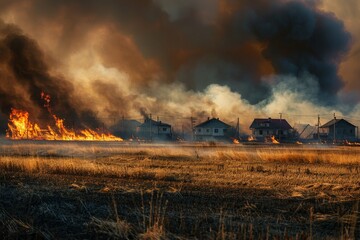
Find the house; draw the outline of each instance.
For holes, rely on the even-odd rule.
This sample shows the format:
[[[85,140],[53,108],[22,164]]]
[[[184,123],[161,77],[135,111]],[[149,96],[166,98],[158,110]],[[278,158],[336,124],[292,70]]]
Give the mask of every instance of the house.
[[[278,139],[280,138],[283,139],[292,138],[294,135],[294,130],[290,125],[285,119],[260,118],[258,118],[253,120],[252,124],[250,126],[251,131],[252,129],[252,134],[255,138],[260,139],[261,139],[273,136]]]
[[[172,132],[171,125],[164,123],[161,121],[155,121],[148,117],[146,117],[143,123],[138,127],[137,131],[137,135],[142,139],[148,140],[163,141],[167,141],[172,139]]]
[[[234,134],[234,128],[227,124],[219,120],[219,118],[211,118],[213,119],[208,118],[208,120],[194,127],[194,140],[199,141],[217,141],[222,140],[229,141]]]
[[[119,121],[114,125],[110,127],[110,131],[116,136],[118,136],[124,139],[133,139],[137,137],[137,131],[138,127],[142,124],[139,121],[131,119],[122,119]]]
[[[333,119],[320,127],[321,128],[322,132],[326,137],[325,138],[326,140],[337,141],[342,141],[347,140],[352,141],[356,139],[357,138],[357,134],[356,133],[357,127],[344,119]]]

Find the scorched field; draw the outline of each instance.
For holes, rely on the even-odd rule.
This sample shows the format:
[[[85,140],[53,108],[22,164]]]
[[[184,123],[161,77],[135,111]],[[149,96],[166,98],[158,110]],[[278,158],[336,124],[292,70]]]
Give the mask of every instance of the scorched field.
[[[12,141],[1,139],[0,152],[0,235],[6,239],[34,238],[41,239],[203,239],[356,239],[360,238],[359,221],[360,177],[360,148],[322,145],[254,145],[184,144],[144,144],[120,142]]]

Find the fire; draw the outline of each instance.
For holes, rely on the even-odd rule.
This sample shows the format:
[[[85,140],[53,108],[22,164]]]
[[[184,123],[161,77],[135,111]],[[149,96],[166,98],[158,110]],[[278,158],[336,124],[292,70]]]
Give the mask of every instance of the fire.
[[[8,128],[6,136],[11,139],[22,139],[45,140],[64,140],[68,141],[72,140],[89,141],[122,141],[124,140],[111,134],[105,133],[101,133],[97,131],[90,129],[86,129],[75,132],[74,130],[67,129],[64,125],[64,120],[53,114],[54,122],[54,128],[48,125],[46,129],[41,129],[37,123],[32,123],[29,119],[29,113],[25,111],[16,109],[12,109],[10,115],[8,124]]]
[[[270,139],[273,144],[279,144],[280,142],[275,139],[275,136],[271,136]]]
[[[250,135],[247,140],[250,142],[253,141],[257,140],[256,139],[254,136]]]
[[[235,144],[240,144],[239,140],[235,138],[233,140],[234,145]]]

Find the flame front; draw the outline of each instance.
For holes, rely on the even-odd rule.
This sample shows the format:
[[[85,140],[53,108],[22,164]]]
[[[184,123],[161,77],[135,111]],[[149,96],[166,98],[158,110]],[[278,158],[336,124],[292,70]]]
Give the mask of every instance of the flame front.
[[[271,136],[271,138],[270,139],[273,144],[279,144],[280,142],[275,139],[275,136]]]
[[[29,119],[29,113],[25,111],[16,109],[12,109],[10,115],[8,125],[8,129],[6,134],[7,138],[12,139],[22,139],[45,140],[64,140],[68,141],[72,140],[89,141],[123,141],[123,139],[108,133],[101,133],[97,131],[90,129],[84,129],[76,132],[73,130],[67,129],[64,125],[64,120],[54,115],[53,116],[55,123],[53,128],[49,124],[46,129],[41,129],[38,124],[32,123]]]
[[[247,138],[248,142],[256,141],[255,140],[257,139],[253,136],[251,135]]]

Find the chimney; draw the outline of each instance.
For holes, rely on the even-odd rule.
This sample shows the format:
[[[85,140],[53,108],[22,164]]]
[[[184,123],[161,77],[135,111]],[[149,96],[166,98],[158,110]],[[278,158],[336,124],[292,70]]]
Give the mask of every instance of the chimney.
[[[208,120],[210,120],[210,117],[208,117]]]

